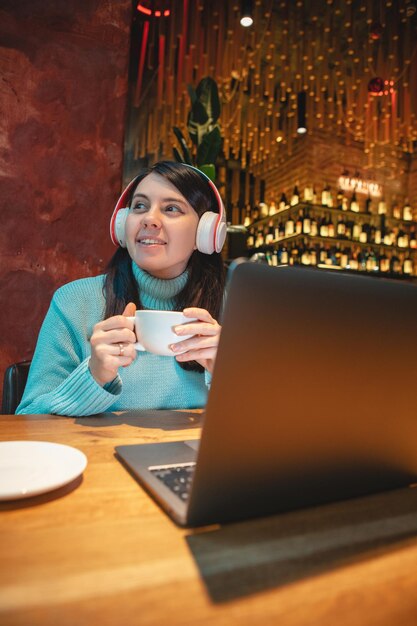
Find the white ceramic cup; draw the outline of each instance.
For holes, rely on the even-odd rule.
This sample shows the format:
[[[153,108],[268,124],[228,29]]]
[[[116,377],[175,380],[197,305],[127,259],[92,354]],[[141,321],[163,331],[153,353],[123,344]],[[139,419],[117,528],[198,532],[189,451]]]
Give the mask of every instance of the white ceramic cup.
[[[175,356],[169,346],[174,343],[185,340],[193,335],[185,335],[177,336],[172,329],[178,325],[196,321],[197,318],[191,318],[184,316],[182,312],[172,311],[144,310],[137,310],[134,317],[128,318],[135,322],[135,331],[138,341],[134,344],[137,351],[144,351],[163,356]]]

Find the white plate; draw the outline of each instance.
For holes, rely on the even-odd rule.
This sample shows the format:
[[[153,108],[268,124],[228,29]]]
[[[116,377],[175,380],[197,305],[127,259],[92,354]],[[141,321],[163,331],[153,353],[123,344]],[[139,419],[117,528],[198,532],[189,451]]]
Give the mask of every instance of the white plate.
[[[53,490],[66,484],[80,475],[84,470],[87,464],[87,458],[81,451],[66,445],[48,442],[28,441],[8,441],[0,443],[0,500],[11,500],[29,497]]]

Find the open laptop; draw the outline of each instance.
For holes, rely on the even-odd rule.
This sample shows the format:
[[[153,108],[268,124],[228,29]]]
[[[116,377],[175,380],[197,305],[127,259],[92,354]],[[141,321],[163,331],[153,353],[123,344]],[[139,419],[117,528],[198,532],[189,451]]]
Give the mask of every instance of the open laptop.
[[[231,278],[222,324],[222,332],[199,445],[195,441],[117,446],[116,451],[120,459],[170,516],[181,526],[195,526],[233,521],[357,496],[417,482],[417,287],[410,283],[296,267],[273,267],[245,262],[236,268]]]

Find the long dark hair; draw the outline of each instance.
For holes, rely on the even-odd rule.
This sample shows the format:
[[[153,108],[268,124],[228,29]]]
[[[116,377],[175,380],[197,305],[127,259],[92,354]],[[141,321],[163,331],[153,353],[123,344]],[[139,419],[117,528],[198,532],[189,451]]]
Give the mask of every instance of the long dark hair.
[[[185,286],[176,298],[176,309],[181,310],[186,307],[196,306],[208,310],[214,319],[218,319],[222,302],[225,279],[224,265],[220,253],[205,254],[195,249],[190,258],[187,267],[189,274],[189,278]],[[166,161],[161,161],[141,172],[137,178],[137,183],[131,191],[129,205],[137,186],[148,174],[155,173],[163,177],[175,186],[197,213],[199,217],[207,211],[219,212],[217,198],[205,178],[193,169],[181,163]],[[106,303],[104,319],[122,313],[127,303],[134,302],[139,310],[143,308],[138,287],[133,275],[131,259],[127,249],[119,247],[112,257],[106,269],[106,275],[103,289]],[[202,367],[194,361],[179,364],[185,370],[203,371]]]

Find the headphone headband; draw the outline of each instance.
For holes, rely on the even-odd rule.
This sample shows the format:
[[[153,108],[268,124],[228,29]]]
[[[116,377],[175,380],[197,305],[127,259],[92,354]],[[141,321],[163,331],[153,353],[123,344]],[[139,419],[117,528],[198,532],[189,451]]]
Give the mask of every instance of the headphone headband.
[[[211,179],[202,171],[195,167],[189,164],[182,163],[182,165],[194,170],[207,181],[216,198],[219,211],[216,213],[209,211],[205,212],[200,218],[197,234],[196,243],[198,249],[203,253],[210,254],[215,251],[220,252],[224,243],[226,235],[226,218],[224,205],[218,189]],[[127,199],[132,189],[142,177],[142,173],[131,180],[120,196],[116,204],[110,223],[110,235],[113,245],[126,247],[124,230],[127,214],[129,209],[126,206]]]

